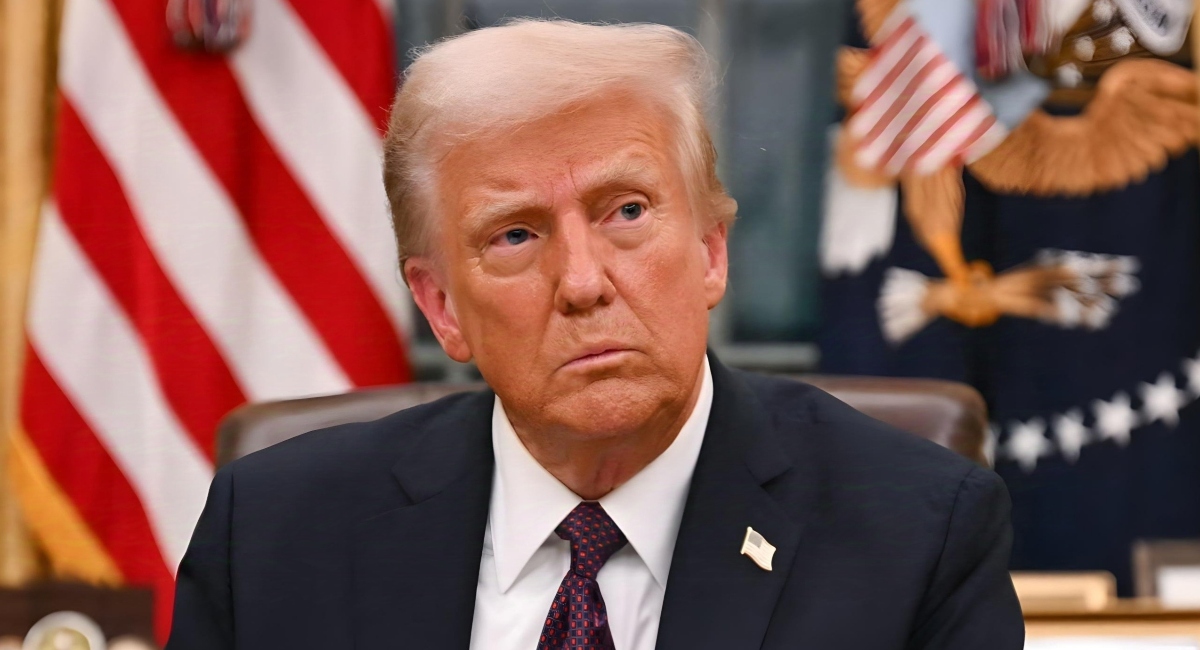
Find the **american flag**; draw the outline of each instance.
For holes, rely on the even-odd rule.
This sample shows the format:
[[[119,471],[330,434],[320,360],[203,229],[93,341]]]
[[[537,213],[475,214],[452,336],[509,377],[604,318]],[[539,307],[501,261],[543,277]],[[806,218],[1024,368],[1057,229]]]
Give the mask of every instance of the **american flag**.
[[[866,169],[881,171],[893,176],[908,172],[929,174],[951,165],[967,165],[985,154],[1006,138],[1006,130],[997,120],[973,83],[945,56],[912,15],[900,3],[873,38],[869,62],[851,90],[851,116],[847,124],[848,132],[855,141],[855,162]]]
[[[23,383],[20,430],[15,437],[18,493],[57,573],[99,582],[153,586],[160,639],[169,628],[174,573],[186,547],[213,474],[214,433],[221,416],[243,402],[347,391],[355,387],[406,381],[410,375],[403,342],[410,314],[397,267],[380,170],[381,135],[394,87],[390,0],[251,0],[247,36],[228,54],[181,50],[168,22],[167,0],[67,0],[61,37],[54,178],[40,225],[27,318],[28,353]]]

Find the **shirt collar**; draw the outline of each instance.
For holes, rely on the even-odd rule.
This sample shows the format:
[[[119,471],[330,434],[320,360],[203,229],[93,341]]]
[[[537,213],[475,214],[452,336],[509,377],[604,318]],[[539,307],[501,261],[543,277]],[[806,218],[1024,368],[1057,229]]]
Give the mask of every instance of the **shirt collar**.
[[[493,405],[492,438],[496,462],[489,516],[491,540],[500,591],[505,593],[518,578],[533,555],[582,499],[561,483],[534,459],[517,436],[498,397]],[[665,588],[675,544],[690,482],[703,440],[713,399],[712,377],[707,358],[703,362],[701,390],[692,412],[671,445],[635,476],[598,501],[621,530],[660,586]]]

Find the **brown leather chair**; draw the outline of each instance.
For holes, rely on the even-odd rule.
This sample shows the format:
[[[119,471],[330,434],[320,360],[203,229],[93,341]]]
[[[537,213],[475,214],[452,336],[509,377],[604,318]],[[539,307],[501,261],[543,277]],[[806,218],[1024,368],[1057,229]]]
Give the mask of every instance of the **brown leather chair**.
[[[986,408],[982,398],[974,389],[959,383],[928,379],[804,375],[791,377],[817,386],[866,414],[951,449],[983,465],[990,464],[985,452],[987,436]],[[454,393],[482,388],[482,384],[415,383],[407,385],[361,390],[343,394],[244,405],[230,413],[221,423],[218,434],[216,459],[219,466],[307,431],[346,423],[368,421]]]

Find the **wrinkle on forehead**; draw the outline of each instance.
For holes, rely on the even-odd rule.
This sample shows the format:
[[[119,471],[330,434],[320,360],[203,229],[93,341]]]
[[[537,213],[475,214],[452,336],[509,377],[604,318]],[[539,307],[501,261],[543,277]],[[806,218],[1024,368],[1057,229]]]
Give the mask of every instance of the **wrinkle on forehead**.
[[[599,191],[624,187],[633,188],[655,187],[662,180],[659,168],[665,161],[657,160],[638,146],[612,157],[603,159],[595,163],[578,167],[571,165],[571,174],[577,191],[580,196],[589,196]]]
[[[452,144],[441,160],[439,177],[445,205],[457,204],[459,224],[468,233],[506,216],[526,211],[549,211],[564,196],[563,187],[569,187],[568,196],[587,201],[607,191],[629,190],[652,191],[666,181],[670,166],[679,166],[673,132],[659,107],[626,95],[617,97],[609,96],[571,112],[548,117],[515,129]]]
[[[464,230],[472,232],[509,216],[532,211],[551,212],[564,182],[571,184],[571,197],[586,203],[606,196],[631,191],[655,192],[664,180],[660,168],[663,161],[657,160],[640,146],[634,146],[613,156],[585,163],[566,162],[559,177],[543,177],[542,182],[533,187],[524,186],[516,179],[498,179],[472,186],[461,194],[465,209],[462,218]]]

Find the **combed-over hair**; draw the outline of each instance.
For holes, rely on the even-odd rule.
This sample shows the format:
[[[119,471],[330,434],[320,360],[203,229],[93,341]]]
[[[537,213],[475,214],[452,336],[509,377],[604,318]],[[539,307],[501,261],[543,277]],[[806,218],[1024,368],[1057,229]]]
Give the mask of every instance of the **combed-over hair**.
[[[710,223],[732,223],[737,205],[726,193],[716,174],[716,155],[704,117],[715,82],[710,60],[697,40],[678,29],[652,24],[585,24],[568,21],[523,19],[453,37],[419,50],[394,100],[384,146],[384,177],[401,264],[411,256],[428,255],[438,211],[434,201],[435,148],[497,130],[516,127],[573,108],[612,89],[635,92],[660,106],[672,121],[680,159],[695,210]]]

